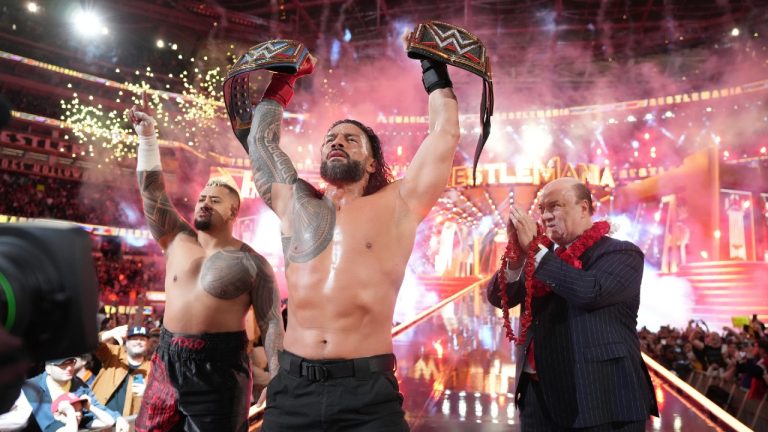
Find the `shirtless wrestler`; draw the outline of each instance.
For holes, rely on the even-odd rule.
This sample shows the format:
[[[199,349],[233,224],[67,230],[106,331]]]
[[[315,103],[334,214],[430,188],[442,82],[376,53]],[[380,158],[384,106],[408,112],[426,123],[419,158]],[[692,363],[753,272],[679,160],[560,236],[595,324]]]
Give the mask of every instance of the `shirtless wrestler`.
[[[408,430],[402,407],[402,398],[393,372],[395,365],[391,335],[394,307],[413,245],[417,227],[444,191],[459,138],[458,106],[445,64],[423,60],[424,83],[428,93],[429,132],[413,159],[404,178],[394,182],[383,158],[380,141],[371,129],[354,120],[339,120],[328,130],[321,148],[321,176],[329,184],[323,193],[299,178],[292,162],[279,146],[283,112],[293,93],[293,84],[298,77],[312,72],[315,60],[308,56],[296,75],[274,74],[262,100],[254,107],[248,146],[256,187],[264,202],[280,217],[289,296],[288,309],[289,320],[284,343],[285,350],[280,352],[280,371],[267,386],[267,404],[263,429],[267,432],[326,430],[395,431]]]
[[[245,316],[250,306],[254,309],[267,353],[271,374],[277,374],[277,351],[282,349],[284,333],[273,272],[269,263],[246,244],[232,236],[233,225],[239,211],[240,199],[237,190],[222,180],[211,179],[200,193],[195,209],[193,229],[176,211],[165,191],[158,145],[155,135],[155,121],[149,113],[145,95],[143,107],[134,107],[127,113],[139,137],[137,173],[146,218],[152,235],[166,252],[165,311],[160,344],[152,358],[152,369],[136,424],[138,431],[165,431],[179,428],[198,431],[246,431],[251,389],[251,372],[246,350]]]

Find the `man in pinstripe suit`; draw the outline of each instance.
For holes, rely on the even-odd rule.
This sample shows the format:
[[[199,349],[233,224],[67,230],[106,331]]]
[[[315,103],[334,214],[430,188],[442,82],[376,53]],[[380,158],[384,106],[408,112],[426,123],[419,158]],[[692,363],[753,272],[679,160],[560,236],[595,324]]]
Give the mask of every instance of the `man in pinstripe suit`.
[[[641,357],[636,329],[643,267],[643,254],[634,244],[604,236],[583,252],[579,258],[582,268],[578,269],[561,260],[555,249],[572,245],[586,232],[591,232],[593,207],[590,192],[586,186],[574,178],[561,178],[546,185],[542,191],[539,208],[547,236],[555,245],[550,249],[543,247],[536,253],[534,278],[544,283],[549,290],[547,294],[533,297],[531,302],[532,320],[523,344],[517,346],[516,357],[518,363],[515,402],[518,407],[523,431],[643,431],[650,415],[659,415],[650,377]],[[518,262],[507,263],[505,289],[510,307],[524,303],[526,293],[523,256]],[[513,207],[510,212],[509,236],[515,236],[523,251],[527,251],[536,234],[536,223],[533,218]],[[488,299],[495,307],[502,307],[496,273],[488,287]]]

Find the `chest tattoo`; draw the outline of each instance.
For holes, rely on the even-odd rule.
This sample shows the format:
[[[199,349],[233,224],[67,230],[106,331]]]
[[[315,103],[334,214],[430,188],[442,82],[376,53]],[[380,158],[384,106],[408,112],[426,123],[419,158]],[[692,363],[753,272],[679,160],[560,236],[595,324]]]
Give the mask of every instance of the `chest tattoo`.
[[[332,240],[336,218],[336,214],[333,203],[328,199],[320,196],[314,188],[303,180],[299,179],[295,186],[293,209],[293,220],[292,225],[293,235],[290,239],[286,256],[288,261],[300,263],[307,262],[316,257],[324,250]]]
[[[208,257],[203,264],[200,274],[200,286],[208,293],[217,298],[229,300],[236,298],[252,289],[257,284],[258,268],[250,253],[238,250],[221,250]]]

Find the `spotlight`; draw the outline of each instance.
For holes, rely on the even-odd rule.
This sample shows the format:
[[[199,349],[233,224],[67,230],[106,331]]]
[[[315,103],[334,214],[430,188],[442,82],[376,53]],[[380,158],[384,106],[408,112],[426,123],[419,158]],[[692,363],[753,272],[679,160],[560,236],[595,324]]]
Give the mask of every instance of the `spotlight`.
[[[731,35],[735,37],[740,35],[740,30],[737,28],[733,28],[731,32]]]
[[[39,11],[39,7],[37,3],[33,2],[29,2],[28,4],[27,2],[27,10],[32,13],[36,13]]]
[[[178,47],[176,43],[175,43],[171,45],[171,49],[173,50],[177,50]]]
[[[86,37],[90,37],[94,36],[99,32],[104,35],[108,34],[108,29],[102,21],[101,17],[92,10],[87,10],[79,9],[72,15],[72,22],[75,27],[75,30],[80,34]]]
[[[165,47],[165,43],[162,39],[158,39],[156,42],[156,46],[161,49]]]
[[[549,129],[546,125],[538,124],[525,124],[521,129],[521,136],[518,140],[522,146],[521,159],[517,161],[524,164],[534,163],[541,160],[553,144],[553,138]]]

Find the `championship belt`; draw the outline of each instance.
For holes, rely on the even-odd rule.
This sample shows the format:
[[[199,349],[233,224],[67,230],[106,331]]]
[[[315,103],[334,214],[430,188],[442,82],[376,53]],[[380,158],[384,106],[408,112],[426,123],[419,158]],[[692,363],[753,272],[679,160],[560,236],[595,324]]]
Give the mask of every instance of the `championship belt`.
[[[289,74],[296,74],[299,68],[309,54],[308,49],[300,42],[292,40],[281,39],[267,41],[251,47],[248,52],[239,57],[235,63],[229,68],[224,85],[224,100],[233,131],[244,148],[248,151],[247,138],[250,131],[252,119],[252,105],[249,84],[250,73],[257,70],[266,69],[273,72]]]
[[[409,58],[420,59],[426,58],[451,65],[466,70],[483,78],[483,90],[480,113],[480,117],[483,128],[476,147],[473,164],[473,182],[476,182],[476,170],[480,155],[490,133],[490,118],[493,114],[493,108],[494,104],[491,65],[484,45],[481,40],[474,35],[459,27],[439,21],[429,21],[419,24],[416,28],[408,37],[406,50]]]

